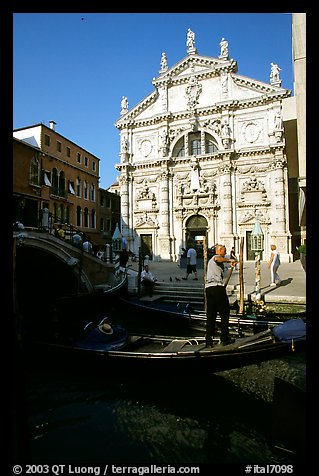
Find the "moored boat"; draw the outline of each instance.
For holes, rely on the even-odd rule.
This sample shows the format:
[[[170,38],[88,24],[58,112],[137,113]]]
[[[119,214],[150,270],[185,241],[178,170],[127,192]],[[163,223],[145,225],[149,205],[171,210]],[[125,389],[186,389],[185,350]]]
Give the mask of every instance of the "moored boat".
[[[146,329],[156,332],[160,329],[167,329],[168,334],[171,333],[192,331],[200,335],[204,334],[206,330],[206,316],[204,310],[195,306],[189,302],[176,302],[168,301],[163,298],[153,299],[143,299],[133,296],[122,294],[114,303],[117,309],[119,318],[130,331]],[[257,332],[274,326],[282,323],[292,318],[301,318],[305,317],[305,312],[301,311],[294,315],[287,313],[274,312],[262,314],[230,312],[229,326],[240,334],[248,331]],[[217,315],[217,324],[221,318]]]
[[[46,368],[51,365],[55,368],[62,364],[65,368],[67,363],[71,363],[71,369],[75,366],[85,372],[93,368],[106,371],[108,376],[112,374],[131,377],[143,376],[170,375],[181,373],[197,375],[202,372],[217,372],[252,364],[282,356],[305,348],[306,334],[306,325],[302,319],[295,319],[258,333],[245,337],[236,339],[231,343],[223,345],[215,338],[213,347],[205,348],[205,337],[196,337],[184,338],[173,336],[163,336],[147,334],[130,334],[122,327],[118,325],[110,325],[104,319],[97,325],[90,323],[86,327],[83,335],[70,339],[63,338],[57,339],[45,337],[27,342],[25,347],[34,357],[41,356],[38,360],[38,365],[45,363]],[[112,328],[111,334],[102,330],[106,322],[107,329]]]

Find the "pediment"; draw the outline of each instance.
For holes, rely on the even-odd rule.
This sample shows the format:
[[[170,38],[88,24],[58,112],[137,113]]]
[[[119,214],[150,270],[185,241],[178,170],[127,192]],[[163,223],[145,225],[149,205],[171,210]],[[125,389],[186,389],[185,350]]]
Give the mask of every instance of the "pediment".
[[[185,90],[192,79],[198,89],[198,93],[194,92],[194,105],[198,110],[212,106],[226,101],[269,100],[269,95],[287,97],[291,92],[283,88],[237,74],[237,64],[233,59],[228,60],[196,55],[189,55],[154,79],[152,83],[155,87],[154,91],[147,96],[117,121],[116,126],[120,128],[132,121],[157,121],[164,118],[189,109],[189,102],[185,96]],[[168,96],[169,106],[165,106],[167,99],[165,91],[169,91]]]
[[[153,79],[153,84],[158,85],[168,80],[172,82],[182,79],[188,80],[186,79],[192,74],[204,76],[208,74],[215,73],[217,76],[221,70],[232,72],[237,72],[237,63],[233,60],[224,60],[216,58],[196,55],[192,56],[188,56],[180,61],[170,68],[164,73]]]

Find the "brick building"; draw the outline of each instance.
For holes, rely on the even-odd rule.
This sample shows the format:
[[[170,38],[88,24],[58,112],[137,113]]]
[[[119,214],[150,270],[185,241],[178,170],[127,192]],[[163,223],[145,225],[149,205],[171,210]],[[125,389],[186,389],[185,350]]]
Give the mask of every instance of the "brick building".
[[[37,227],[41,223],[42,209],[48,209],[53,223],[63,223],[66,230],[71,226],[83,231],[90,237],[93,242],[101,243],[99,208],[99,158],[63,136],[55,130],[55,121],[50,121],[50,128],[41,123],[18,129],[13,130],[13,220],[20,220],[26,227]]]

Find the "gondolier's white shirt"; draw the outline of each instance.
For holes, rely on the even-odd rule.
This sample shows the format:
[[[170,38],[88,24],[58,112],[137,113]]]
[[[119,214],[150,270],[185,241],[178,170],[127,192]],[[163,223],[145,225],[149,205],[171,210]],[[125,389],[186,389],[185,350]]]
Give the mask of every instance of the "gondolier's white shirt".
[[[224,264],[222,263],[217,263],[214,258],[220,255],[214,255],[209,261],[207,265],[207,269],[206,278],[205,288],[212,286],[224,286],[224,279],[223,275],[224,271]]]

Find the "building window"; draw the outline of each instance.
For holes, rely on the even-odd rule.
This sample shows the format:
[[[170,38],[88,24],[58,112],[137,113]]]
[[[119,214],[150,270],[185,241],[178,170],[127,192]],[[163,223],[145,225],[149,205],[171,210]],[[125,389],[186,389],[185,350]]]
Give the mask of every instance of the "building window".
[[[66,197],[66,183],[65,174],[62,170],[59,175],[59,196],[64,197]]]
[[[50,146],[50,136],[46,134],[44,136],[44,140],[45,146]]]
[[[174,148],[173,155],[173,156],[178,157],[183,157],[185,156],[185,152],[184,137],[180,138]]]
[[[84,227],[86,227],[86,229],[89,225],[89,219],[88,221],[89,215],[88,209],[87,206],[84,210]]]
[[[95,201],[95,187],[93,183],[91,186],[91,197],[90,197],[92,201]]]
[[[87,181],[84,181],[84,199],[88,199],[88,185]]]
[[[92,161],[92,170],[95,171],[96,171],[96,162],[94,161]]]
[[[76,226],[81,227],[82,223],[81,224],[82,211],[80,206],[77,206],[76,211]]]
[[[100,231],[104,231],[104,218],[100,218]]]
[[[66,147],[66,153],[67,157],[70,157],[71,155],[71,151],[70,147]]]
[[[112,231],[111,230],[111,221],[110,219],[106,219],[105,231],[108,232]]]
[[[218,147],[215,139],[210,134],[206,133],[205,134],[205,153],[208,154],[218,151]]]
[[[200,155],[201,155],[201,140],[200,133],[195,133],[197,134],[189,134],[189,151],[191,156]]]
[[[77,153],[77,162],[80,163],[81,163],[81,154],[79,153]]]
[[[92,209],[91,212],[91,228],[95,229],[96,227],[96,214],[94,209]]]
[[[84,163],[85,167],[89,167],[88,166],[89,159],[86,157],[84,157]]]
[[[65,175],[63,171],[59,173],[55,167],[52,172],[52,188],[51,190],[53,194],[62,197],[66,198],[66,184]]]
[[[40,163],[38,159],[34,157],[31,159],[30,166],[30,184],[39,186],[40,184]]]
[[[77,197],[81,197],[81,181],[78,177],[76,180],[76,195]]]
[[[104,199],[104,195],[102,193],[100,196],[100,206],[103,207],[104,207],[104,203],[105,203]]]
[[[62,145],[60,141],[57,141],[57,145],[56,148],[58,152],[61,152],[62,148]]]

